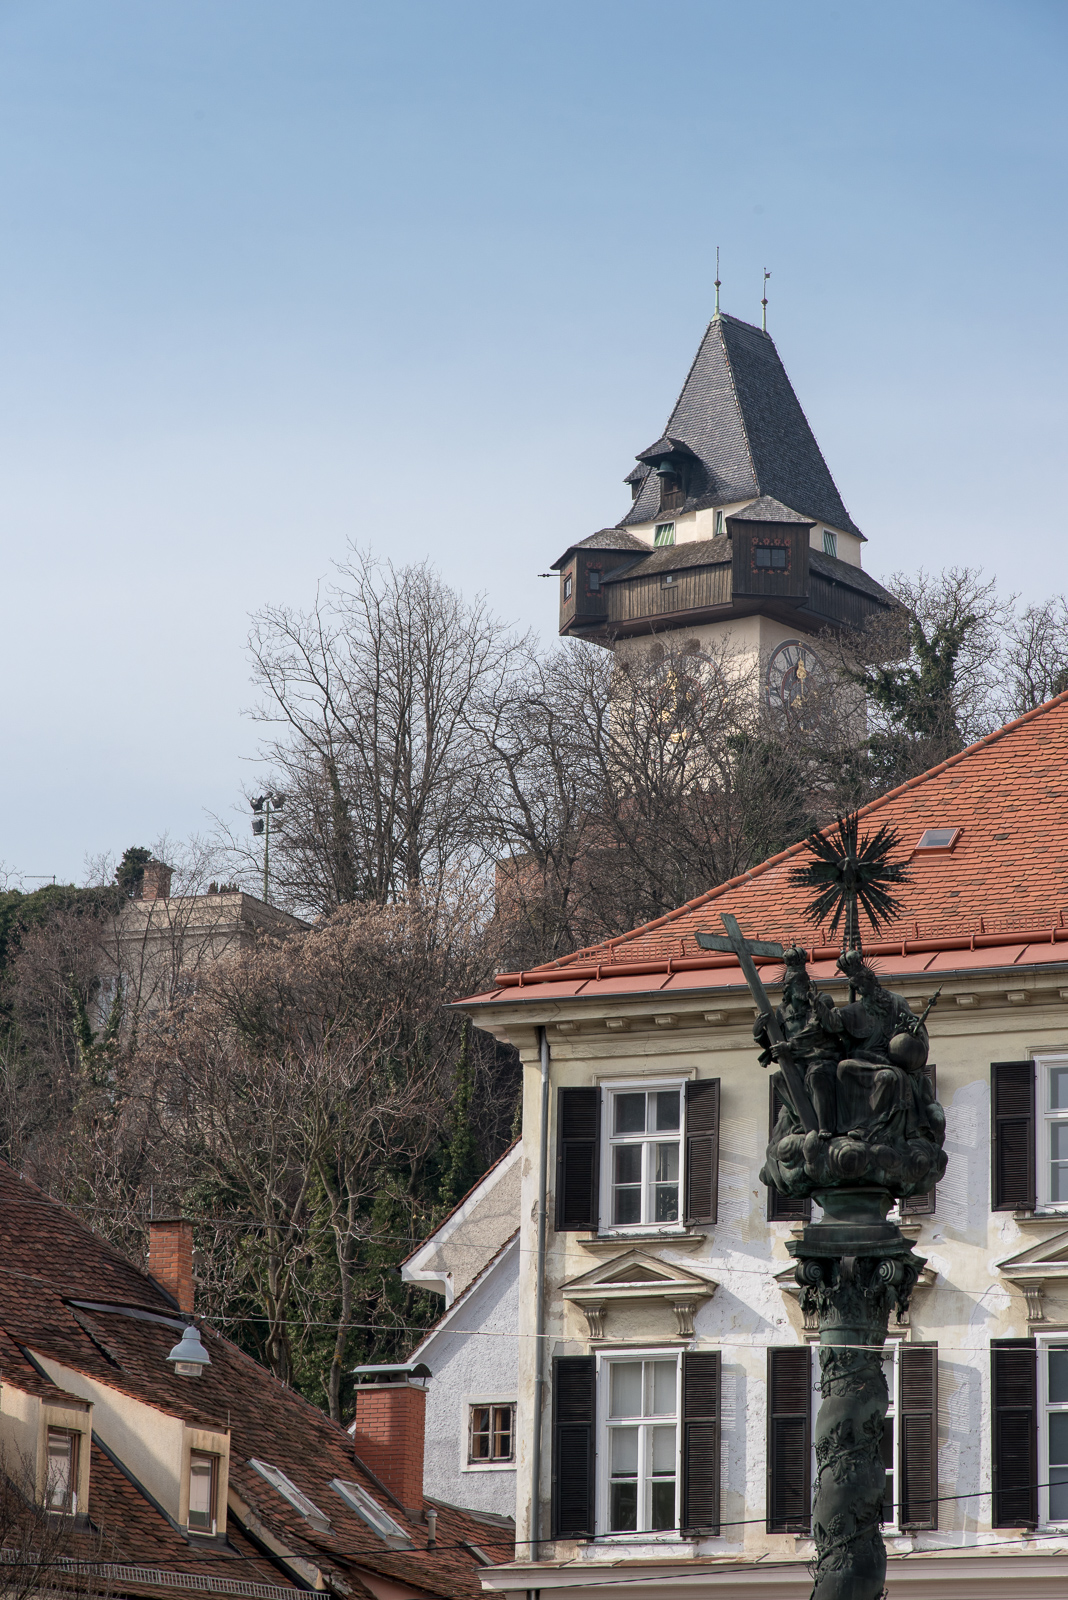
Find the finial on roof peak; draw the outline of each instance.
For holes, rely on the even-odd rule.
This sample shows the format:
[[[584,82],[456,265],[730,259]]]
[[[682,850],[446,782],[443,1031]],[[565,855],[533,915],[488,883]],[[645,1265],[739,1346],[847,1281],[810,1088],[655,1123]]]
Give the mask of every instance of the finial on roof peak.
[[[769,270],[765,268],[763,274],[763,297],[761,302],[762,308],[762,322],[761,326],[763,334],[767,334],[767,283],[770,278],[771,274]]]
[[[720,290],[721,286],[720,271],[720,248],[717,244],[716,253],[717,257],[715,287],[715,303],[714,318],[720,318]]]

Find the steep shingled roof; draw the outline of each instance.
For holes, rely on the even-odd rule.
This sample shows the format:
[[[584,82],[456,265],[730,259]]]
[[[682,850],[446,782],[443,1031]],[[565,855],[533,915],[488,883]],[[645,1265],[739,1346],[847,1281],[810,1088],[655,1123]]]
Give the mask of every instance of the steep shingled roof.
[[[159,1588],[210,1587],[209,1578],[237,1582],[228,1592],[264,1597],[256,1585],[275,1586],[269,1600],[301,1586],[264,1553],[262,1530],[297,1558],[318,1569],[344,1594],[368,1596],[363,1578],[381,1577],[431,1596],[479,1597],[478,1562],[468,1548],[473,1543],[505,1561],[514,1553],[511,1539],[476,1515],[447,1507],[438,1516],[436,1550],[427,1550],[427,1528],[396,1505],[353,1455],[352,1441],[343,1429],[209,1326],[199,1327],[212,1362],[196,1381],[177,1376],[165,1359],[187,1320],[155,1282],[58,1204],[0,1162],[0,1351],[3,1385],[61,1403],[63,1391],[48,1375],[62,1367],[72,1388],[81,1376],[198,1428],[230,1431],[230,1488],[253,1513],[260,1531],[249,1538],[231,1506],[225,1549],[211,1549],[179,1532],[131,1477],[111,1460],[107,1438],[93,1444],[89,1513],[99,1536],[75,1532],[79,1553],[99,1560],[101,1539],[110,1563],[109,1586],[113,1594],[151,1594]],[[403,1527],[412,1549],[390,1548],[330,1486],[334,1477],[355,1481]],[[254,1458],[277,1466],[329,1517],[329,1530],[317,1530],[250,1465]],[[142,1575],[153,1570],[165,1576],[157,1585]]]
[[[768,495],[800,514],[863,537],[846,509],[771,338],[753,326],[721,314],[710,323],[660,441],[650,450],[664,449],[672,440],[684,443],[702,463],[704,481],[693,483],[684,509],[689,510]],[[652,469],[620,526],[655,521],[659,513],[659,486]]]
[[[900,858],[910,859],[911,877],[898,891],[902,913],[864,946],[874,953],[913,961],[925,949],[939,968],[1068,963],[1068,691],[875,801],[861,810],[861,835],[884,824],[900,833]],[[539,998],[542,983],[567,983],[570,994],[593,994],[600,984],[620,984],[612,972],[630,969],[637,982],[651,989],[740,984],[734,957],[702,953],[694,937],[697,929],[721,933],[720,914],[729,910],[749,936],[804,944],[832,956],[829,929],[814,927],[804,916],[810,893],[788,881],[804,850],[803,841],[649,924],[526,973],[500,975],[497,989],[475,998],[484,1002],[505,998]],[[937,827],[961,830],[951,851],[943,854],[913,854],[924,830]]]

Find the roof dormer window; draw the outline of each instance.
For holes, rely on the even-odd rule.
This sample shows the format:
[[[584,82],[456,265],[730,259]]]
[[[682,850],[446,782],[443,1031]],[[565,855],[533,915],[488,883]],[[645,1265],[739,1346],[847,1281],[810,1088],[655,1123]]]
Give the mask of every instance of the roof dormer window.
[[[660,481],[660,509],[664,511],[681,509],[685,499],[685,489],[681,470],[678,465],[666,460],[658,466],[657,471]]]
[[[674,546],[675,542],[675,522],[666,522],[656,525],[654,541],[654,547]]]
[[[824,528],[822,537],[823,541],[823,553],[836,558],[838,554],[837,543],[837,536],[836,532],[830,529]]]

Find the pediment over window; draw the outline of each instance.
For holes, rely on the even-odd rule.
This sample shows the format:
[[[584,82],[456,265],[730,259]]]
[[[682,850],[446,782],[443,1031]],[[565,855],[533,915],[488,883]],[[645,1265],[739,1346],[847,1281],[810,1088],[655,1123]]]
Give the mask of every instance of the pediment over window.
[[[624,1308],[629,1303],[634,1305],[660,1302],[671,1308],[676,1316],[679,1336],[687,1337],[693,1334],[693,1316],[699,1306],[711,1298],[717,1286],[715,1282],[687,1268],[663,1261],[638,1250],[633,1250],[597,1266],[590,1271],[565,1283],[561,1290],[563,1297],[582,1308],[587,1318],[592,1338],[602,1338],[605,1313],[610,1306]]]
[[[1042,1298],[1044,1293],[1051,1284],[1068,1284],[1068,1230],[1063,1230],[995,1263],[1002,1278],[1021,1290],[1027,1301],[1029,1324],[1047,1321]]]

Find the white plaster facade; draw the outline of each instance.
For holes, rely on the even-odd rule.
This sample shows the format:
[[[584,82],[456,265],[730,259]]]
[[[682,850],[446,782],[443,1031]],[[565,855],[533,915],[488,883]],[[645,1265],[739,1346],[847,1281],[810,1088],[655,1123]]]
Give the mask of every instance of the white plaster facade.
[[[513,1423],[511,1456],[506,1460],[471,1460],[471,1408],[515,1407],[518,1396],[519,1238],[522,1150],[515,1143],[402,1266],[402,1278],[444,1295],[446,1313],[409,1359],[428,1365],[423,1490],[429,1498],[514,1519],[516,1504],[515,1428]]]
[[[806,1596],[810,1540],[766,1531],[767,1347],[810,1340],[789,1284],[792,1264],[785,1245],[796,1224],[768,1221],[759,1175],[768,1132],[768,1087],[752,1043],[753,1004],[734,972],[731,983],[690,972],[668,998],[656,993],[663,979],[619,981],[616,996],[597,983],[567,997],[556,983],[503,992],[473,1009],[477,1023],[519,1047],[525,1068],[520,1288],[517,1563],[484,1574],[486,1588],[515,1595],[535,1587],[582,1595],[608,1578],[632,1595]],[[936,1211],[907,1228],[930,1267],[899,1338],[938,1345],[938,1528],[889,1538],[889,1596],[987,1597],[1068,1595],[1068,1526],[1016,1532],[991,1528],[990,1339],[1050,1334],[1068,1343],[1068,1206],[1026,1214],[990,1210],[990,1064],[1068,1052],[1068,947],[1059,946],[1044,960],[1020,966],[1018,949],[882,959],[885,980],[918,1007],[943,983],[942,1001],[931,1019],[932,1054],[947,1120],[948,1172],[937,1192]],[[536,1426],[542,1427],[541,1526],[549,1530],[552,1467],[551,1384],[540,1420],[534,1414],[536,1331],[533,1322],[538,1203],[540,1086],[539,1033],[545,1027],[551,1050],[546,1337],[548,1356],[716,1349],[722,1358],[721,1537],[689,1540],[675,1535],[544,1541],[531,1563],[531,1446]],[[706,1078],[721,1079],[718,1222],[706,1227],[556,1233],[553,1226],[557,1091],[562,1087]],[[708,1292],[695,1309],[693,1335],[683,1335],[667,1298],[610,1301],[597,1338],[574,1291],[576,1282],[637,1248],[668,1270],[707,1279]]]

